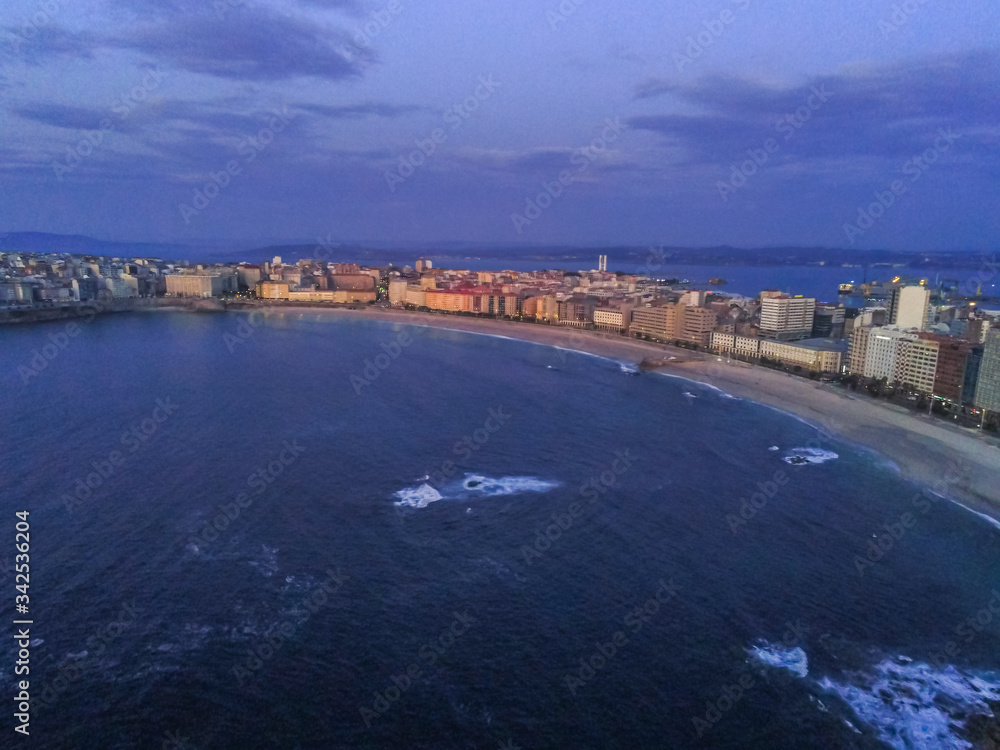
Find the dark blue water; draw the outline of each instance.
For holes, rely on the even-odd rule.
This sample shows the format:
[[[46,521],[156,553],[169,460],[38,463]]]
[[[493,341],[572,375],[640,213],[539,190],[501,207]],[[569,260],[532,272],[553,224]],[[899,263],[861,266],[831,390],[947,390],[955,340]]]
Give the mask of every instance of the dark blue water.
[[[366,748],[961,747],[968,717],[1000,697],[1000,630],[988,607],[1000,580],[1000,528],[899,478],[885,462],[778,412],[679,379],[629,374],[610,360],[484,336],[307,315],[274,316],[241,339],[238,315],[157,314],[106,317],[87,325],[36,377],[20,369],[64,324],[1,329],[3,450],[0,456],[0,559],[13,563],[15,510],[31,511],[31,744],[39,748]],[[0,666],[5,701],[15,697],[14,650],[7,641]],[[967,638],[962,622],[979,611],[992,618]],[[889,548],[876,563],[858,564],[878,538]],[[909,511],[913,522],[893,541],[888,530]],[[13,600],[14,575],[5,570],[3,602]],[[782,460],[796,454],[814,461],[795,465]]]

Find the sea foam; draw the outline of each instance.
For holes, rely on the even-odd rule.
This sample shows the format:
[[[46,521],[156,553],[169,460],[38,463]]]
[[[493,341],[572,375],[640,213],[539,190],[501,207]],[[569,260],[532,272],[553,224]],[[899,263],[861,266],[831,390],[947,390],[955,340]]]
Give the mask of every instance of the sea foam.
[[[788,455],[785,456],[781,459],[787,463],[795,465],[808,464],[822,464],[839,458],[838,454],[832,451],[816,448],[801,447],[791,449]]]
[[[424,508],[432,503],[444,500],[468,500],[472,499],[515,495],[525,493],[543,493],[560,486],[559,482],[527,476],[510,476],[494,478],[468,472],[461,479],[442,486],[439,490],[426,483],[400,490],[393,494],[396,499],[395,505],[399,507]]]
[[[850,682],[837,682],[826,676],[819,685],[839,695],[865,723],[872,727],[882,741],[899,750],[935,750],[939,748],[973,748],[959,733],[966,719],[973,714],[994,716],[986,702],[1000,700],[1000,676],[967,674],[950,665],[941,670],[924,663],[909,663],[905,657],[884,660],[874,667],[874,674],[854,673]]]
[[[761,664],[775,668],[785,669],[801,677],[806,677],[808,673],[808,659],[804,650],[800,647],[790,647],[782,645],[777,645],[761,640],[748,651],[750,658]]]
[[[399,498],[395,505],[403,507],[424,508],[429,504],[442,499],[442,495],[436,490],[428,484],[422,484],[415,487],[407,488],[394,493],[395,497]]]

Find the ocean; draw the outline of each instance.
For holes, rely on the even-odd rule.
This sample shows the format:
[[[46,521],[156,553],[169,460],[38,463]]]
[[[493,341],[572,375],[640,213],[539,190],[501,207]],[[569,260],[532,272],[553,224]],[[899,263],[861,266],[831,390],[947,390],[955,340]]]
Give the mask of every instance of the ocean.
[[[1000,699],[1000,527],[909,481],[875,453],[838,440],[788,415],[679,378],[637,372],[627,363],[509,339],[311,313],[283,313],[252,320],[237,314],[146,313],[102,317],[68,334],[65,322],[2,329],[0,508],[3,602],[14,602],[15,512],[27,510],[30,523],[30,613],[13,618],[30,617],[30,675],[14,675],[19,649],[10,637],[0,652],[0,685],[9,709],[3,732],[14,735],[17,680],[30,680],[30,742],[34,748],[965,748]]]

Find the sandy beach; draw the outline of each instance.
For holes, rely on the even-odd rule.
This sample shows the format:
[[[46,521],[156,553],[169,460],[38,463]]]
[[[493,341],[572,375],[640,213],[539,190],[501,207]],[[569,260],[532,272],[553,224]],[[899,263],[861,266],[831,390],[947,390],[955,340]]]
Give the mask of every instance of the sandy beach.
[[[613,334],[544,325],[376,308],[351,309],[281,306],[282,314],[319,314],[379,320],[501,336],[580,351],[636,363],[648,357],[669,362],[656,370],[719,388],[734,396],[767,405],[802,418],[828,436],[835,436],[871,449],[895,464],[904,475],[1000,522],[1000,440],[977,430],[956,427],[940,419],[912,413],[900,407],[873,400],[867,394],[740,362],[728,363],[715,355],[630,339]]]

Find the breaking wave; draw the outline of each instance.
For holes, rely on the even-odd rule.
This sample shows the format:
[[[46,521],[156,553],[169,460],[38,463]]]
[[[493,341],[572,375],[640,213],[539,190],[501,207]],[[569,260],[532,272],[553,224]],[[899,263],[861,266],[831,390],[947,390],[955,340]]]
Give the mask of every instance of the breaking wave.
[[[527,476],[512,476],[492,478],[477,474],[467,473],[460,480],[449,483],[437,489],[426,483],[403,489],[394,493],[395,505],[399,507],[424,508],[434,502],[445,500],[465,500],[488,497],[510,496],[525,493],[543,493],[560,486],[559,482]]]
[[[819,683],[821,687],[834,692],[851,707],[861,720],[870,726],[885,743],[900,750],[930,750],[974,747],[963,737],[966,720],[973,715],[994,717],[987,701],[1000,701],[1000,679],[995,675],[989,676],[964,673],[950,665],[940,670],[924,663],[912,663],[905,657],[884,660],[874,667],[874,674],[852,673],[850,682],[838,682],[826,677]]]
[[[808,673],[808,659],[804,650],[800,647],[790,647],[782,645],[777,645],[761,640],[748,651],[752,660],[769,667],[785,669],[801,677],[806,677]]]
[[[808,464],[822,464],[835,459],[840,458],[838,454],[832,451],[816,448],[804,448],[800,447],[791,449],[790,453],[781,459],[787,463],[795,465]]]

